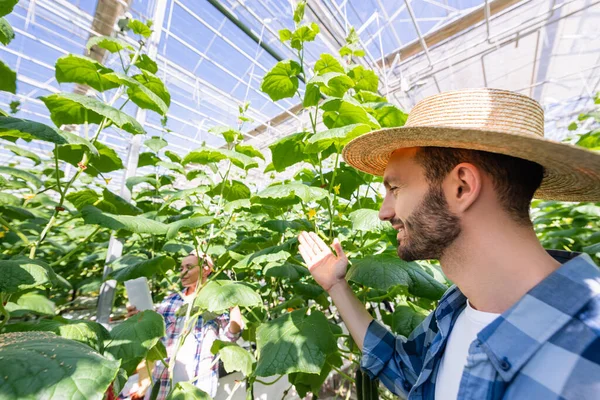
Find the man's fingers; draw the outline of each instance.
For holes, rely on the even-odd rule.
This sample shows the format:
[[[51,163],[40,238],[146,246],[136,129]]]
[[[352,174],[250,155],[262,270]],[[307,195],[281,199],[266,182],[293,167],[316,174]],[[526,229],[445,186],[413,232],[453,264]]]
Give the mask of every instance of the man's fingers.
[[[336,253],[338,258],[346,259],[346,256],[339,240],[336,237],[333,242],[333,247]]]
[[[325,243],[317,234],[313,232],[309,232],[310,239],[311,238],[312,238],[314,243],[316,246],[318,250],[323,251],[329,250],[329,249]]]
[[[312,263],[312,258],[309,254],[305,248],[303,244],[302,243],[299,247],[299,251],[304,260],[307,265],[311,265]]]

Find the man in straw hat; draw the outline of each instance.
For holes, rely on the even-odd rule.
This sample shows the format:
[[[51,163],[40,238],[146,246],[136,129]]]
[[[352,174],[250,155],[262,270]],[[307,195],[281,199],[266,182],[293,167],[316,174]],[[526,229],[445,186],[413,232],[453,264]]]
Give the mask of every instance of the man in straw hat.
[[[348,261],[338,240],[333,242],[334,254],[316,234],[303,232],[300,236],[300,251],[314,278],[329,293],[353,337],[363,353],[361,366],[372,378],[377,376],[393,393],[415,399],[600,399],[600,271],[588,255],[544,250],[537,239],[528,212],[532,198],[572,201],[600,201],[600,155],[583,149],[546,140],[543,136],[543,111],[537,102],[525,96],[503,90],[473,89],[439,94],[422,100],[412,110],[404,127],[379,130],[356,138],[345,147],[343,155],[347,163],[362,171],[384,177],[386,194],[379,213],[380,219],[390,222],[397,231],[399,257],[407,261],[438,259],[446,276],[456,284],[445,293],[436,309],[413,332],[408,339],[395,335],[372,317],[353,293],[345,278]]]

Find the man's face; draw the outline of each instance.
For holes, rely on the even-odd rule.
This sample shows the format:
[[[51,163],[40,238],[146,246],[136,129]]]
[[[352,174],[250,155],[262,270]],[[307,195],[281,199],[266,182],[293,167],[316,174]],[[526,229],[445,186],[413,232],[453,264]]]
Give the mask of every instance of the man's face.
[[[392,225],[398,232],[398,254],[400,258],[406,261],[433,259],[440,259],[446,249],[459,235],[461,231],[459,218],[450,211],[441,185],[431,185],[427,182],[423,168],[415,159],[416,148],[396,150],[390,158],[384,174],[384,184],[386,188],[386,195],[379,213],[380,219],[390,221]]]

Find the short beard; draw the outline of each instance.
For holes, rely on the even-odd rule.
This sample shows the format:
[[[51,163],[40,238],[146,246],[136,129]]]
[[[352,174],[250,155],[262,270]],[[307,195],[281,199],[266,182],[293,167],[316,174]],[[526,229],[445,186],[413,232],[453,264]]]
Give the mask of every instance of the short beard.
[[[399,242],[397,252],[400,258],[406,261],[424,260],[435,259],[439,260],[450,245],[454,242],[461,232],[460,219],[451,212],[440,185],[436,186],[431,185],[422,202],[404,222],[404,230],[405,234],[401,242]]]

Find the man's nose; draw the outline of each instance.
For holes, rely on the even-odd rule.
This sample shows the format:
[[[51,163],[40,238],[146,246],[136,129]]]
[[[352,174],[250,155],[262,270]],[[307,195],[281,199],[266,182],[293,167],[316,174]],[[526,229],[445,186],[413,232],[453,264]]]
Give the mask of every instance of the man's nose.
[[[382,204],[380,208],[379,213],[378,215],[380,220],[385,221],[389,221],[393,219],[395,215],[393,200],[389,193],[386,193],[386,195]]]

